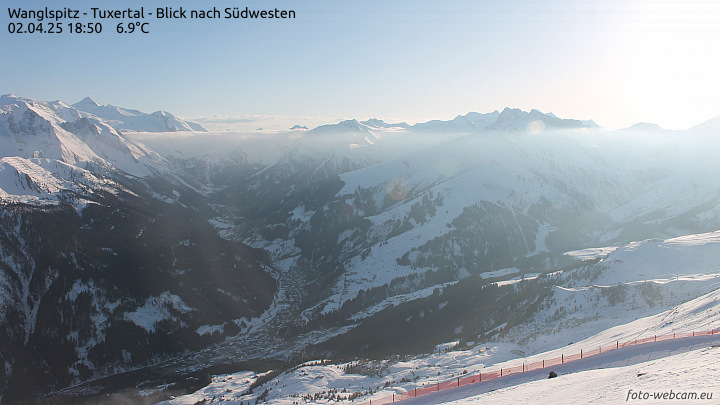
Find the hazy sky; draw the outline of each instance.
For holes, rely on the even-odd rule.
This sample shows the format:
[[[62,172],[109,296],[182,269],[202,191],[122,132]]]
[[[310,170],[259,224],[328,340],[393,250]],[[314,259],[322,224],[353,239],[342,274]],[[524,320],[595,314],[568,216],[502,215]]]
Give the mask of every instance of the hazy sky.
[[[102,34],[8,34],[8,10],[2,9],[0,72],[3,76],[0,92],[46,100],[61,99],[72,104],[89,94],[99,102],[153,111],[161,108],[186,117],[253,114],[399,120],[411,122],[451,118],[471,111],[486,112],[510,106],[528,110],[534,108],[566,118],[592,119],[607,127],[624,127],[640,121],[657,123],[666,128],[685,128],[720,115],[720,0],[561,0],[444,1],[408,0],[286,0],[274,1],[204,0],[46,1],[4,0],[2,6],[30,8],[68,6],[82,9],[142,7],[149,11],[162,6],[201,8],[295,9],[296,20],[149,20],[151,34],[116,35],[115,20],[104,20]]]

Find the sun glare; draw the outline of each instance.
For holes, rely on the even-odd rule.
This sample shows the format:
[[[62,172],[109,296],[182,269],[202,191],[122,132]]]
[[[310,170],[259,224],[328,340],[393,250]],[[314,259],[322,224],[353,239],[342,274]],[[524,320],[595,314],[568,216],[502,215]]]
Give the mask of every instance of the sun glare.
[[[617,55],[621,67],[624,71],[623,79],[619,86],[622,98],[618,100],[627,111],[628,115],[636,117],[651,117],[677,129],[691,125],[720,114],[720,77],[717,73],[720,69],[720,54],[715,50],[720,49],[720,26],[716,23],[720,17],[720,2],[710,1],[641,1],[628,4],[620,17],[626,38]]]

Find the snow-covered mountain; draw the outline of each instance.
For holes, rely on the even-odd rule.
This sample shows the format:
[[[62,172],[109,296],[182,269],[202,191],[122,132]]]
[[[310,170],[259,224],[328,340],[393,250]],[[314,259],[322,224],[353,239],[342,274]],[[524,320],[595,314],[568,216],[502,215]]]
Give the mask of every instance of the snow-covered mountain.
[[[638,123],[631,126],[627,128],[623,129],[623,131],[635,131],[647,133],[668,131],[656,124],[650,123],[641,122],[643,123]]]
[[[167,160],[146,146],[134,142],[100,118],[85,114],[62,102],[44,102],[6,95],[0,98],[0,291],[0,361],[0,399],[18,399],[66,386],[87,379],[154,362],[186,350],[202,348],[242,327],[242,322],[262,313],[270,304],[275,287],[266,259],[247,246],[222,240],[207,221],[216,215],[206,197],[173,172]],[[223,327],[203,332],[210,321]],[[160,341],[172,335],[171,342]]]
[[[248,359],[295,361],[304,357],[417,355],[447,341],[496,341],[527,353],[549,348],[547,342],[559,342],[554,326],[582,325],[574,339],[673,306],[707,291],[716,276],[710,271],[672,277],[672,272],[713,262],[714,232],[720,229],[720,195],[715,180],[720,174],[720,141],[705,126],[688,131],[660,131],[648,125],[610,132],[589,121],[565,119],[537,111],[506,110],[411,125],[352,119],[307,130],[232,132],[131,132],[121,125],[145,123],[150,115],[86,101],[74,105],[4,96],[0,103],[0,195],[2,200],[0,284],[8,294],[0,306],[12,333],[1,336],[10,398],[81,384],[65,393],[106,389],[104,376],[150,363],[160,376],[190,376],[190,371],[226,369]],[[64,336],[52,353],[36,350],[53,336]],[[660,257],[652,269],[634,255],[639,251]],[[683,235],[696,235],[702,243],[682,245]],[[37,385],[21,386],[31,373]]]
[[[541,132],[546,129],[564,129],[597,128],[597,124],[590,120],[561,119],[551,113],[544,113],[534,109],[529,112],[507,107],[501,111],[494,111],[486,114],[472,112],[449,121],[436,120],[415,124],[410,128],[414,130],[446,132],[471,132],[504,131]]]
[[[138,110],[130,109],[108,105],[100,105],[89,96],[79,102],[72,105],[76,110],[80,111],[82,116],[89,117],[93,116],[102,119],[114,128],[123,131],[150,132],[208,131],[199,124],[183,120],[168,112],[160,110],[149,114]]]
[[[374,118],[365,121],[361,121],[361,123],[367,126],[377,128],[402,128],[407,129],[411,126],[404,122],[398,123],[387,123],[381,120]]]
[[[131,141],[104,121],[94,117],[83,117],[82,113],[62,102],[42,102],[4,94],[0,99],[0,155],[4,157],[19,157],[25,159],[51,159],[82,168],[93,168],[110,170],[117,169],[134,176],[143,177],[162,171],[167,171],[165,160],[155,152]]]

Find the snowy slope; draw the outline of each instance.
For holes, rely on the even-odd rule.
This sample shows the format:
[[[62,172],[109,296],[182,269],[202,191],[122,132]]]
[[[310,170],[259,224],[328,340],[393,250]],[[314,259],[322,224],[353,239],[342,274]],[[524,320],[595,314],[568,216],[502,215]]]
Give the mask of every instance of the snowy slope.
[[[96,185],[109,186],[108,182],[96,176],[108,175],[118,170],[126,174],[142,177],[170,171],[165,159],[150,149],[128,139],[105,122],[95,117],[83,117],[82,113],[60,101],[44,102],[5,94],[0,99],[0,156],[3,160],[4,173],[0,185],[2,200],[20,202],[57,200],[57,194],[66,191],[80,192],[82,188],[87,191]]]
[[[469,350],[443,351],[454,346],[450,344],[438,348],[437,354],[400,361],[357,362],[334,364],[308,362],[262,385],[251,393],[247,391],[248,383],[257,378],[250,372],[215,377],[211,385],[191,395],[171,400],[167,404],[190,404],[201,400],[232,403],[253,401],[267,389],[266,401],[271,404],[315,403],[334,403],[357,397],[356,403],[385,397],[480,371],[488,371],[556,357],[563,353],[574,353],[610,343],[681,331],[706,330],[720,327],[720,289],[669,310],[609,329],[572,345],[526,358],[518,357],[519,351],[506,343],[482,343]],[[550,387],[557,387],[564,395],[562,403],[587,403],[591,401],[614,403],[622,401],[628,390],[642,390],[706,391],[720,395],[719,387],[701,376],[715,375],[720,354],[718,347],[708,347],[720,341],[720,336],[708,336],[703,338],[671,340],[662,343],[628,347],[553,368],[562,376],[555,380],[547,381],[547,370],[515,375],[483,384],[476,384],[411,400],[407,403],[432,404],[454,400],[458,403],[525,403],[529,397],[536,403],[539,395]],[[551,396],[553,400],[539,403],[557,403],[559,397]],[[641,372],[647,376],[639,380]],[[576,387],[588,387],[581,391]]]
[[[116,168],[134,176],[143,177],[169,171],[165,158],[146,146],[132,141],[106,123],[95,119],[82,118],[76,121],[66,123],[62,126],[72,132],[102,159]]]
[[[19,157],[5,157],[0,160],[0,201],[7,203],[31,203],[43,205],[57,203],[62,195],[68,199],[70,194],[83,195],[92,194],[94,190],[102,190],[110,192],[119,186],[113,182],[99,177],[91,172],[56,160],[44,159],[26,159]]]
[[[234,388],[227,383],[237,379],[231,375],[218,378],[202,392],[212,392],[217,401],[253,401],[267,389],[269,403],[277,404],[306,403],[334,403],[337,399],[360,395],[359,402],[372,398],[376,399],[483,370],[512,367],[611,344],[660,335],[717,329],[720,325],[720,252],[720,233],[715,232],[668,239],[643,241],[615,248],[593,249],[604,259],[583,270],[591,276],[567,278],[576,286],[559,285],[546,310],[542,311],[530,322],[499,334],[495,341],[476,344],[472,349],[449,351],[457,342],[439,346],[437,353],[401,361],[365,361],[326,365],[311,362],[297,369],[283,374],[250,393],[244,388]],[[657,377],[658,384],[667,383],[672,376],[667,369],[684,368],[685,361],[705,363],[718,360],[718,352],[690,351],[683,344],[668,342],[668,346],[657,354],[647,347],[627,356],[617,353],[611,358],[582,364],[576,368],[558,368],[558,372],[567,373],[602,367],[635,366],[604,372],[592,372],[588,378],[599,375],[598,385],[606,378],[613,378],[628,384],[624,376],[641,367]],[[603,290],[619,285],[629,285],[624,302],[611,303]],[[550,319],[557,309],[581,301],[588,303],[574,312],[570,310],[560,318]],[[633,286],[645,286],[648,281],[660,296],[650,298],[653,303],[646,302],[642,290],[633,290]],[[169,402],[175,404],[212,398],[199,392],[190,397],[182,397]],[[526,375],[513,384],[546,378],[546,371]],[[702,389],[702,384],[673,384],[674,389]],[[598,395],[599,390],[591,390],[576,403]],[[622,385],[617,390],[641,389],[639,386]],[[490,389],[506,387],[503,379]],[[587,259],[588,252],[569,252]],[[648,384],[645,390],[663,386]],[[665,269],[650,272],[658,266]],[[480,387],[478,393],[490,390]],[[641,364],[652,358],[653,363]],[[536,355],[524,357],[530,351]],[[548,323],[548,331],[541,327]],[[529,342],[527,336],[535,336]]]
[[[522,403],[545,404],[613,404],[641,400],[645,403],[715,403],[720,394],[720,387],[714,377],[719,371],[720,351],[717,344],[720,337],[665,342],[646,347],[623,348],[616,352],[611,352],[574,363],[551,367],[560,377],[547,379],[548,369],[512,376],[507,378],[420,397],[403,402],[409,404],[509,404]]]
[[[524,403],[533,397],[532,403],[614,403],[625,401],[628,391],[663,392],[712,392],[717,399],[720,394],[720,385],[714,380],[706,377],[718,374],[717,364],[720,359],[720,336],[709,336],[701,338],[689,338],[629,347],[553,368],[562,378],[547,380],[547,370],[512,377],[506,381],[501,380],[485,385],[469,386],[456,392],[439,393],[408,401],[413,404],[431,404],[442,403],[465,404]],[[613,343],[696,331],[708,331],[720,328],[720,290],[716,290],[664,312],[611,328],[569,346],[532,356],[496,364],[492,368],[511,367],[544,359],[556,358],[562,354],[576,354],[582,349],[588,350]]]
[[[666,403],[665,401],[681,398],[683,403],[711,403],[720,396],[717,382],[707,377],[719,374],[720,352],[716,347],[709,348],[707,346],[689,352],[627,366],[579,372],[548,382],[542,381],[504,390],[499,390],[489,394],[451,403],[464,404],[477,404],[518,403],[529,402],[554,404],[559,402],[572,403],[602,403],[613,404],[623,401],[623,397],[634,399],[643,392],[651,394],[651,400],[658,393],[658,401],[643,401],[649,403]],[[697,398],[689,395],[703,395],[710,400],[686,401],[685,399]]]
[[[717,116],[693,127],[689,129],[689,132],[694,133],[699,133],[704,134],[709,133],[713,133],[717,134],[720,130],[720,116]]]
[[[672,308],[687,301],[720,288],[720,231],[661,240],[649,240],[631,243],[615,248],[593,249],[602,258],[599,262],[567,274],[569,281],[556,284],[546,307],[537,313],[530,322],[515,327],[505,332],[503,340],[518,342],[527,353],[535,353],[556,345],[563,346],[583,339],[589,333],[596,333],[633,320],[653,312]],[[706,324],[690,319],[680,324],[679,328],[695,328]],[[588,250],[567,253],[588,259]],[[707,299],[716,300],[718,295],[717,291]],[[558,333],[562,334],[562,339],[558,339]]]

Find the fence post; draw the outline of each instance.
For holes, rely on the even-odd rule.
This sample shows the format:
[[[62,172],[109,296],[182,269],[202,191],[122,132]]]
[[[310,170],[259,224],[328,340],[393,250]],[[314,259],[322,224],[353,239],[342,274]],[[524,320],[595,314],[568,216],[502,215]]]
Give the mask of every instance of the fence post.
[[[561,364],[564,364],[564,354],[561,354]]]
[[[392,401],[394,404],[395,400],[395,393],[393,393],[392,396]]]
[[[459,388],[460,383],[459,385],[460,379],[458,376],[457,381],[457,385]]]
[[[676,337],[676,335],[674,332],[673,334],[673,339],[677,338]]]
[[[543,358],[542,363],[542,368],[545,368],[545,361]]]
[[[525,363],[523,363],[522,367],[522,371],[524,374],[525,370]]]
[[[583,357],[583,350],[582,349],[580,350],[581,360]]]
[[[657,335],[655,335],[654,338],[654,342],[658,341],[657,340]]]
[[[414,397],[417,397],[417,388],[415,388],[414,391]]]
[[[617,340],[616,345],[616,349],[619,349],[619,340]]]
[[[500,377],[504,376],[503,375],[503,370],[501,367],[500,372]]]
[[[482,382],[482,374],[480,371],[479,376],[479,382]]]

